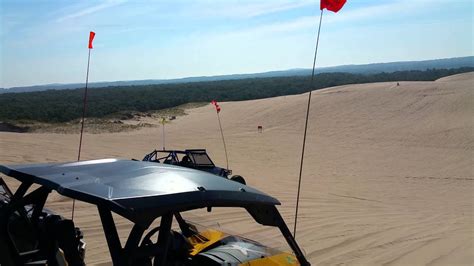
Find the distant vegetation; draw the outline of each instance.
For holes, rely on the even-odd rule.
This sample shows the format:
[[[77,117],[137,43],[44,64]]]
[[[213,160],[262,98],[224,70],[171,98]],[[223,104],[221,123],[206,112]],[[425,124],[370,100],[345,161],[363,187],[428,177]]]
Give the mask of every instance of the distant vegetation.
[[[132,111],[145,112],[173,107],[187,103],[196,102],[208,102],[214,99],[221,101],[238,101],[304,93],[309,91],[338,85],[393,81],[432,81],[445,76],[461,73],[474,71],[473,67],[454,69],[431,69],[424,71],[403,71],[368,75],[343,73],[324,73],[316,75],[314,86],[310,88],[310,76],[257,78],[171,84],[129,86],[98,88],[89,91],[87,109],[87,116],[99,118],[110,116]],[[84,89],[75,89],[73,90],[53,90],[38,92],[0,94],[0,121],[19,121],[24,120],[46,122],[65,122],[80,118],[82,111],[83,95]]]

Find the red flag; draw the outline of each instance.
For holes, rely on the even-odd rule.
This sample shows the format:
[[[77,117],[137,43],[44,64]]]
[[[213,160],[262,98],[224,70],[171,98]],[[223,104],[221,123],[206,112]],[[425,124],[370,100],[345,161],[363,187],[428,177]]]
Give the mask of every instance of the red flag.
[[[343,7],[346,2],[346,0],[321,0],[320,5],[320,10],[322,10],[325,8],[328,10],[335,12],[337,12]]]
[[[90,32],[89,40],[89,44],[88,48],[91,49],[93,49],[93,40],[95,36],[95,32],[90,31],[92,32]]]
[[[211,104],[215,106],[216,111],[218,114],[221,110],[220,106],[218,104],[214,99],[213,101],[212,99]]]

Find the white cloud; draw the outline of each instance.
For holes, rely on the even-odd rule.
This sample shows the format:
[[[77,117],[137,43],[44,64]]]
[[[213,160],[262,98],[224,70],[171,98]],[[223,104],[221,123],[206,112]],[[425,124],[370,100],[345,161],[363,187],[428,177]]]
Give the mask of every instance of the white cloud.
[[[56,19],[56,22],[62,22],[66,20],[74,19],[89,15],[118,5],[123,3],[125,1],[121,0],[107,0],[100,4],[82,9],[71,14],[66,15]]]
[[[401,0],[393,2],[368,6],[355,9],[343,10],[340,13],[336,14],[326,11],[323,20],[323,24],[358,22],[369,20],[375,20],[381,17],[386,17],[398,15],[412,15],[421,12],[425,12],[427,7],[425,6],[430,2],[427,0]],[[274,22],[260,25],[249,28],[245,28],[238,30],[234,30],[220,34],[220,37],[231,36],[253,35],[258,36],[282,32],[294,32],[309,29],[316,29],[319,22],[319,15],[315,15],[313,16],[303,16],[295,19],[279,22]],[[317,5],[313,1],[312,5]]]
[[[439,2],[443,2],[444,0],[433,1],[425,0],[399,0],[395,1],[379,4],[364,6],[359,8],[346,11],[341,11],[341,14],[337,14],[330,16],[328,16],[323,20],[327,23],[337,22],[356,21],[362,21],[368,19],[373,19],[383,17],[394,17],[400,15],[411,15],[415,13],[426,12],[426,9],[436,7]]]
[[[308,6],[314,6],[316,2],[313,0],[306,0],[292,1],[288,0],[272,1],[258,0],[260,1],[234,1],[228,0],[223,2],[207,1],[198,1],[193,4],[184,10],[185,15],[187,14],[193,17],[212,17],[217,18],[221,17],[228,18],[245,19],[257,17],[286,11]]]

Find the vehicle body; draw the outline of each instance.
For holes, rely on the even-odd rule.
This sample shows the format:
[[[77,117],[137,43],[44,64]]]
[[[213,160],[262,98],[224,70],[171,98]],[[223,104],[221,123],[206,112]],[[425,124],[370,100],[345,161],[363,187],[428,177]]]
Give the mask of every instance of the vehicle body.
[[[155,162],[159,163],[175,165],[199,170],[203,171],[226,178],[236,181],[243,184],[246,184],[244,178],[238,175],[232,176],[232,170],[216,166],[210,158],[205,149],[188,149],[184,150],[156,150],[144,156],[143,161]]]
[[[11,197],[5,208],[0,209],[0,228],[8,240],[1,248],[0,265],[18,265],[17,261],[28,263],[45,258],[40,255],[50,253],[49,247],[41,247],[38,255],[30,260],[23,258],[15,248],[14,237],[9,233],[10,228],[6,225],[12,215],[31,204],[32,214],[31,223],[35,229],[39,222],[35,218],[38,213],[42,213],[47,196],[53,190],[64,196],[96,205],[102,224],[112,260],[114,265],[270,265],[309,265],[302,252],[275,206],[281,203],[276,199],[248,186],[222,178],[216,178],[211,174],[182,167],[140,161],[112,159],[97,160],[65,163],[7,166],[0,166],[1,172],[20,181],[21,185]],[[244,208],[258,224],[279,228],[292,252],[283,252],[270,249],[252,240],[225,234],[218,230],[208,229],[200,232],[196,226],[182,218],[181,213],[206,207],[209,211],[212,207],[235,208]],[[113,212],[133,222],[133,226],[125,244],[121,243],[112,214]],[[160,218],[160,226],[151,229],[152,222]],[[64,251],[64,255],[68,262],[72,261],[71,254]],[[179,230],[172,228],[173,217],[179,226]],[[28,189],[34,184],[38,188],[27,194]],[[7,254],[12,258],[9,262],[3,254]],[[158,233],[157,241],[153,241],[152,237]],[[53,265],[48,259],[48,265]]]

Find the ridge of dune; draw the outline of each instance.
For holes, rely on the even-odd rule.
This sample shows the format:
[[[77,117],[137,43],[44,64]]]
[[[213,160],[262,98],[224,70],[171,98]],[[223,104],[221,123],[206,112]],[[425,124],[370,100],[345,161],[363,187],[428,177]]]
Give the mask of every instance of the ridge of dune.
[[[314,91],[310,113],[298,224],[297,240],[313,265],[334,265],[338,264],[361,265],[472,265],[474,261],[473,207],[474,179],[474,72],[444,78],[431,82],[393,82],[341,86]],[[235,174],[243,175],[251,186],[275,196],[283,203],[279,208],[289,227],[293,227],[296,192],[307,94],[248,101],[219,103],[223,109],[220,113],[228,150],[230,167]],[[14,133],[0,133],[0,160],[1,164],[52,161],[74,161],[77,150],[78,135]],[[209,105],[189,110],[187,116],[181,117],[167,125],[167,148],[206,148],[217,165],[226,165],[214,108]],[[161,128],[147,128],[139,131],[84,136],[83,159],[114,157],[141,159],[145,153],[161,146]],[[110,261],[101,226],[94,207],[83,203],[76,203],[76,225],[83,228],[88,246],[88,264]],[[264,229],[244,220],[250,218],[242,211],[216,209],[211,215],[223,225],[245,234],[260,235],[271,238],[278,235],[275,231]],[[48,206],[69,218],[70,202],[55,194]],[[122,240],[131,227],[127,221],[118,219]],[[198,220],[209,213],[197,211],[189,215]],[[259,125],[263,127],[263,133],[256,132]],[[15,182],[6,178],[9,185]]]
[[[467,72],[469,73],[465,73],[457,74],[441,78],[435,81],[437,82],[441,82],[458,81],[470,81],[472,84],[472,80],[474,77],[474,72]]]

